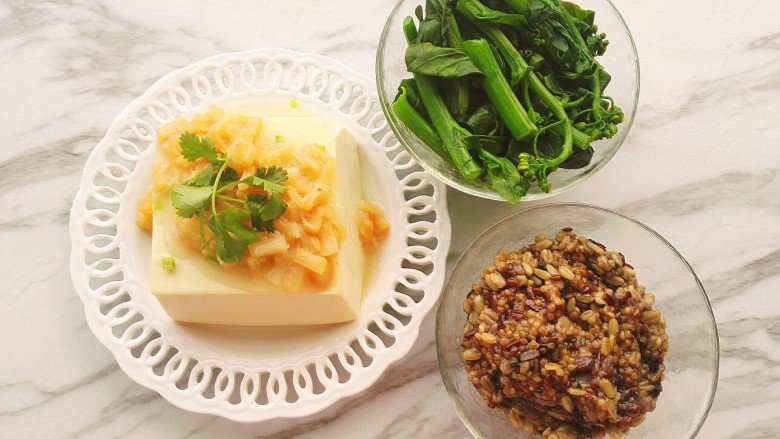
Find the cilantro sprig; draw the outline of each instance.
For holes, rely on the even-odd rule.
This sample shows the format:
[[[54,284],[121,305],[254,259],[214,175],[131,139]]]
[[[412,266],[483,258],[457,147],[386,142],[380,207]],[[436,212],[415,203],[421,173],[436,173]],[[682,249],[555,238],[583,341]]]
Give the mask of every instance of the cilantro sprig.
[[[179,143],[182,157],[191,162],[207,158],[208,164],[194,176],[180,184],[172,185],[170,192],[170,199],[179,217],[190,218],[196,216],[199,222],[202,245],[209,255],[226,264],[240,263],[248,246],[256,241],[261,233],[274,231],[273,221],[277,219],[285,212],[287,205],[280,195],[288,189],[283,184],[288,178],[286,169],[277,166],[261,167],[253,174],[241,179],[239,173],[229,165],[229,158],[219,152],[209,137],[200,137],[190,132],[185,132],[180,136]],[[245,184],[263,191],[263,193],[251,193],[244,199],[228,194],[239,184]],[[212,249],[205,237],[204,226],[210,229],[216,240]]]

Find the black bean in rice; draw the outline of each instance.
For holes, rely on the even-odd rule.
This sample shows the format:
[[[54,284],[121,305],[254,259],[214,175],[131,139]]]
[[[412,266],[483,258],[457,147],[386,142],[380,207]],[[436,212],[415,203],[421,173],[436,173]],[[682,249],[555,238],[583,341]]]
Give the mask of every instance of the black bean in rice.
[[[551,439],[601,438],[608,434],[617,438],[643,421],[646,413],[654,410],[664,372],[664,360],[669,348],[664,319],[660,312],[653,309],[654,299],[638,282],[634,271],[621,254],[610,250],[598,242],[579,236],[570,228],[565,228],[552,239],[542,235],[536,237],[535,242],[512,252],[503,252],[496,256],[495,264],[484,270],[481,281],[473,285],[464,302],[464,310],[468,315],[468,322],[463,331],[462,356],[471,381],[490,407],[505,411],[513,425]]]

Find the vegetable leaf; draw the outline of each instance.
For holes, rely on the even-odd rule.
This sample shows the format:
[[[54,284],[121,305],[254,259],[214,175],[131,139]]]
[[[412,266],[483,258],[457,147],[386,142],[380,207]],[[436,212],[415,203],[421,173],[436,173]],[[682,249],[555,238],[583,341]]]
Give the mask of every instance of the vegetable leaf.
[[[476,109],[469,117],[466,122],[466,126],[476,135],[488,135],[493,133],[497,130],[498,124],[498,118],[494,108],[490,103],[485,103]]]
[[[201,237],[203,249],[223,263],[232,264],[240,262],[248,246],[257,241],[258,232],[274,231],[273,221],[277,219],[285,212],[287,205],[279,195],[287,189],[282,183],[287,180],[287,170],[276,166],[258,168],[253,175],[241,180],[238,171],[228,165],[228,158],[220,154],[208,137],[200,137],[190,132],[185,132],[180,137],[181,154],[186,159],[193,162],[201,158],[207,158],[211,163],[204,167],[194,176],[181,184],[172,185],[169,196],[178,216],[191,218],[196,214],[201,226]],[[265,190],[269,195],[251,194],[244,200],[234,193],[238,183],[244,183]],[[213,247],[206,238],[203,231],[204,222],[214,235]]]
[[[590,49],[587,45],[580,31],[576,26],[577,19],[557,0],[529,0],[528,4],[531,14],[531,27],[538,32],[543,42],[542,47],[548,59],[563,68],[579,74],[589,74],[594,72],[596,64]]]
[[[180,136],[179,143],[182,149],[181,155],[189,161],[193,162],[201,158],[207,158],[213,163],[215,163],[223,160],[213,143],[209,137],[199,137],[194,133],[187,131]]]
[[[270,196],[254,193],[247,196],[247,206],[251,212],[251,221],[256,230],[270,232],[274,231],[273,221],[279,218],[285,212],[287,207],[285,202],[277,193]]]
[[[257,240],[257,232],[251,228],[243,224],[243,221],[249,217],[250,213],[248,210],[231,207],[223,210],[213,215],[207,220],[207,224],[214,235],[217,255],[220,261],[227,264],[232,264],[240,262],[248,246]]]
[[[454,78],[461,77],[473,74],[481,74],[480,69],[475,65],[464,51],[453,48],[437,47],[430,43],[420,43],[411,45],[407,48],[405,58],[408,70],[413,73],[449,78]]]
[[[541,158],[550,159],[554,158],[560,155],[562,151],[562,144],[563,142],[561,137],[557,132],[550,130],[543,135],[539,137],[536,144],[538,154]]]
[[[275,229],[272,221],[264,221],[261,216],[260,212],[267,201],[268,197],[264,195],[252,193],[247,196],[247,208],[251,211],[250,219],[252,226],[258,231],[269,232],[273,232]]]
[[[238,181],[240,177],[238,171],[231,167],[226,167],[223,172],[220,179],[220,184],[224,184],[236,181]]]
[[[446,0],[426,0],[425,13],[425,20],[421,21],[420,26],[420,31],[417,42],[420,43],[429,42],[438,46],[446,46],[459,48],[459,44],[451,40],[455,37],[451,33],[456,25],[451,10],[448,6]],[[458,38],[460,38],[458,30]]]
[[[177,212],[177,215],[186,218],[190,218],[194,215],[204,212],[211,202],[212,190],[212,186],[196,186],[185,184],[172,185],[170,192],[170,199]]]
[[[578,5],[567,1],[562,1],[561,3],[572,16],[578,20],[590,26],[594,25],[595,12],[591,10],[585,9]]]
[[[480,156],[484,164],[493,187],[498,193],[510,203],[514,204],[519,202],[522,197],[526,194],[530,186],[530,182],[521,175],[513,163],[508,159],[491,154],[485,150],[480,150]]]
[[[417,42],[422,43],[431,43],[435,45],[438,45],[442,43],[442,22],[440,18],[429,18],[420,22],[419,32],[417,36]]]
[[[213,165],[208,165],[198,172],[195,176],[188,180],[183,183],[186,185],[200,187],[210,186],[213,185],[214,172],[215,170]]]
[[[274,220],[278,218],[285,212],[287,207],[285,202],[278,194],[274,193],[269,198],[267,202],[261,209],[259,212],[261,219],[265,221],[270,221]]]
[[[261,188],[271,194],[282,193],[286,191],[286,187],[282,183],[288,179],[287,171],[280,167],[274,166],[258,168],[254,174],[242,180],[245,183],[255,187]]]
[[[588,148],[584,150],[578,150],[568,157],[568,159],[561,164],[558,168],[567,169],[579,169],[584,167],[590,164],[594,151],[593,146],[588,146]]]
[[[441,17],[449,13],[449,9],[447,6],[446,0],[426,0],[425,10],[425,14],[426,18],[435,18]]]
[[[479,135],[466,136],[464,140],[467,146],[471,150],[478,150],[483,149],[495,155],[500,155],[506,144],[506,138],[502,136]]]

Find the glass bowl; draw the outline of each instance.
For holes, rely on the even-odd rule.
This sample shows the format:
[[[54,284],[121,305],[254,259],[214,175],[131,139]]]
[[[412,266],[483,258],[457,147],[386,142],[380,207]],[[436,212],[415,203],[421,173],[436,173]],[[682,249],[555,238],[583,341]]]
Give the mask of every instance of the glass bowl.
[[[576,0],[582,7],[595,11],[595,21],[600,32],[605,32],[609,43],[605,55],[596,58],[613,77],[605,92],[624,110],[625,120],[618,127],[618,133],[610,139],[604,139],[592,143],[595,152],[589,166],[574,170],[558,169],[548,177],[553,190],[544,193],[534,181],[523,200],[528,201],[541,199],[558,194],[576,185],[603,168],[617,152],[629,132],[633,122],[639,98],[639,60],[632,36],[622,17],[610,0]],[[377,53],[376,68],[378,93],[383,110],[392,129],[401,143],[425,170],[455,189],[480,197],[497,200],[503,200],[492,188],[484,186],[481,181],[468,181],[421,141],[401,122],[391,109],[401,80],[412,76],[407,70],[404,59],[407,43],[402,30],[402,22],[408,16],[414,16],[415,7],[425,3],[421,0],[400,0],[390,15],[382,32]]]
[[[478,438],[497,438],[501,437],[532,438],[525,430],[514,427],[504,412],[490,408],[469,380],[461,355],[461,336],[468,317],[463,310],[464,299],[474,283],[479,281],[483,269],[493,264],[495,255],[502,250],[513,250],[533,242],[535,236],[542,233],[553,236],[562,228],[572,227],[576,233],[601,242],[610,250],[620,251],[635,269],[639,283],[656,296],[655,308],[662,312],[666,320],[670,346],[663,386],[655,411],[648,413],[645,422],[630,431],[626,438],[693,438],[704,422],[715,394],[719,363],[719,348],[716,324],[705,290],[687,262],[665,239],[646,226],[622,214],[591,205],[572,203],[556,203],[540,205],[525,209],[495,224],[476,239],[458,261],[441,297],[436,320],[436,341],[440,371],[446,388],[459,416],[468,429]]]

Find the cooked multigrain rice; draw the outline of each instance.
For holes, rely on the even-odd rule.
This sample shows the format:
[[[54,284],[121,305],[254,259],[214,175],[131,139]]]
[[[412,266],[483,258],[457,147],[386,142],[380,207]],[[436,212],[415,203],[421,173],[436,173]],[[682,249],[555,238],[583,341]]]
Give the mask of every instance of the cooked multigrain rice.
[[[635,272],[620,253],[608,250],[602,244],[578,235],[570,228],[565,228],[552,239],[543,235],[537,236],[534,243],[511,252],[502,252],[495,257],[495,264],[484,270],[481,281],[473,286],[463,304],[469,320],[463,331],[462,356],[471,381],[490,407],[504,410],[513,425],[551,439],[601,438],[608,434],[617,438],[644,421],[646,413],[654,410],[665,368],[663,363],[669,347],[665,320],[659,311],[653,309],[654,297],[638,284]]]

